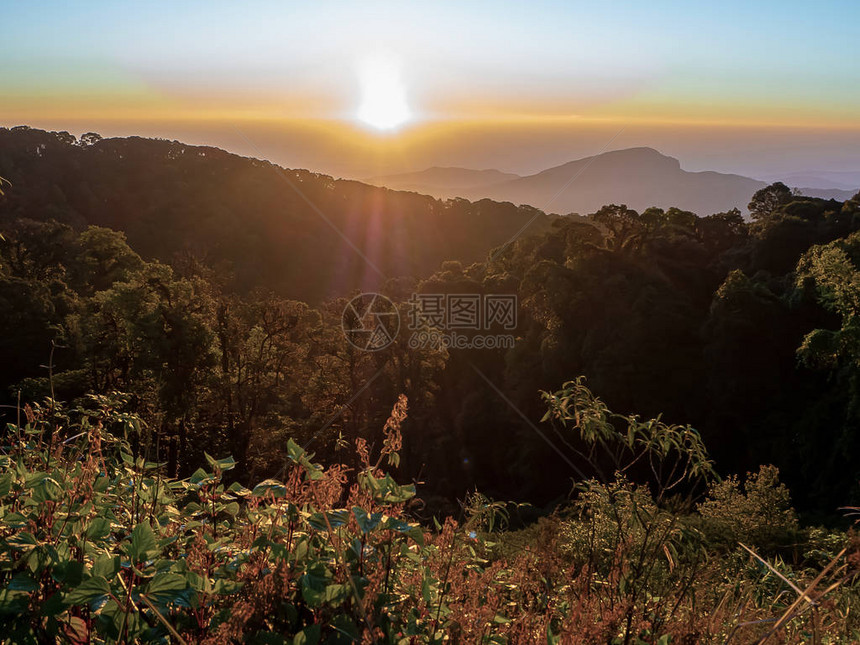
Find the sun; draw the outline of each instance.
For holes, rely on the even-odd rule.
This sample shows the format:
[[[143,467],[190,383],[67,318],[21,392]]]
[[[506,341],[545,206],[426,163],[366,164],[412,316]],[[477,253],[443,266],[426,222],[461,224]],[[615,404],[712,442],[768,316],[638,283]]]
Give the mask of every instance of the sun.
[[[364,60],[359,71],[359,77],[361,89],[361,100],[357,115],[358,120],[378,130],[393,130],[409,121],[412,117],[412,113],[407,102],[406,91],[401,79],[398,67],[393,60],[381,57]]]

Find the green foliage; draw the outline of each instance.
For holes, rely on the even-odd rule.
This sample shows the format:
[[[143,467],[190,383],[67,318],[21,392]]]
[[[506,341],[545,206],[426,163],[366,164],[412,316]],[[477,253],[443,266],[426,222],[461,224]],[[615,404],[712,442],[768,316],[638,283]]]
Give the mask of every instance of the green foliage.
[[[330,507],[344,481],[338,469],[326,472],[293,442],[288,449],[295,466],[285,484],[274,482],[248,490],[237,484],[226,486],[221,476],[235,467],[233,459],[206,457],[209,470],[199,469],[188,480],[165,479],[158,464],[133,456],[129,442],[145,430],[139,418],[117,411],[125,404],[122,399],[93,398],[91,408],[66,411],[56,403],[27,413],[32,422],[22,428],[10,426],[0,480],[0,608],[9,642],[33,642],[57,638],[74,628],[90,642],[140,641],[163,642],[179,633],[196,642],[229,628],[232,618],[257,624],[251,615],[234,616],[230,609],[244,602],[256,612],[254,593],[242,593],[246,586],[281,577],[290,590],[279,599],[276,615],[259,617],[274,620],[283,634],[293,634],[296,643],[308,637],[337,639],[337,633],[361,633],[370,615],[387,616],[386,605],[401,593],[399,578],[390,580],[390,587],[374,606],[365,606],[370,570],[403,560],[402,572],[412,566],[410,544],[423,549],[424,535],[415,524],[399,517],[398,506],[414,495],[413,486],[401,486],[370,468],[361,473],[352,500],[369,505],[348,510]],[[307,617],[331,615],[332,610],[341,615],[323,631]],[[264,622],[249,633],[262,633]]]
[[[356,444],[360,467],[354,472],[342,465],[323,466],[293,440],[287,443],[289,463],[283,480],[269,479],[250,489],[223,479],[238,466],[234,458],[204,454],[206,465],[184,480],[164,477],[163,467],[145,456],[152,450],[148,429],[139,417],[126,411],[130,396],[90,396],[82,407],[66,408],[55,401],[23,410],[27,424],[8,426],[0,460],[0,618],[5,626],[0,642],[307,643],[518,643],[546,637],[548,642],[623,643],[716,642],[732,629],[757,637],[763,634],[761,617],[777,611],[784,587],[781,577],[761,576],[739,559],[708,563],[707,544],[686,518],[661,507],[644,486],[636,486],[620,475],[612,483],[583,483],[568,510],[529,529],[527,542],[504,530],[511,518],[509,507],[476,493],[470,498],[462,526],[450,518],[430,531],[411,519],[404,507],[415,495],[415,485],[402,485],[378,466],[397,453],[406,412],[406,398],[399,398],[384,428],[382,448],[376,456],[362,439]],[[741,501],[770,523],[793,521],[784,489],[775,484],[775,471],[765,469],[748,482]],[[810,623],[800,616],[785,621],[784,634],[794,643],[810,630],[820,635],[849,634],[850,594],[830,604],[844,620]],[[713,565],[740,567],[751,587],[730,593],[744,606],[740,613],[723,611]],[[845,555],[844,542],[824,533],[809,539],[810,558],[825,571]],[[715,488],[716,509],[706,517],[723,517],[740,494],[730,488]],[[773,563],[800,585],[818,573]],[[842,577],[822,598],[854,573],[847,563],[838,569]]]
[[[764,220],[769,217],[774,215],[779,208],[791,202],[794,195],[789,187],[781,182],[777,182],[759,190],[755,193],[748,206],[751,216],[755,220]]]
[[[840,317],[842,325],[838,330],[817,329],[807,334],[797,354],[809,366],[837,367],[841,361],[852,365],[854,369],[860,368],[860,234],[855,233],[844,239],[822,246],[813,247],[801,258],[797,268],[797,281],[799,289],[812,292],[822,306]]]
[[[710,484],[707,498],[698,505],[698,511],[704,520],[703,527],[712,541],[733,546],[738,541],[770,551],[790,544],[798,529],[798,520],[792,507],[789,491],[779,480],[779,470],[773,466],[762,466],[757,473],[749,473],[742,487],[736,475]]]
[[[705,480],[714,476],[713,464],[698,432],[689,426],[669,425],[657,418],[642,422],[636,415],[626,416],[613,413],[584,384],[584,379],[580,377],[563,385],[562,389],[554,393],[543,392],[542,396],[548,408],[544,421],[550,420],[576,432],[576,438],[583,446],[582,451],[567,441],[568,446],[600,473],[600,460],[610,463],[614,472],[626,473],[639,465],[645,466],[658,490],[658,500],[682,484]]]

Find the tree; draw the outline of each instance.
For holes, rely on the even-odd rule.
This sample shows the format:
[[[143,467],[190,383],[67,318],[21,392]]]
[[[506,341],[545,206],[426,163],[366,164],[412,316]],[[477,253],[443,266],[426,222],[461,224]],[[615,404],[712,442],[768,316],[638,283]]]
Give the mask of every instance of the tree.
[[[75,265],[74,283],[81,294],[88,295],[108,288],[116,282],[128,280],[131,275],[142,268],[144,261],[127,245],[125,233],[102,227],[90,226],[77,238],[77,248],[75,254]]]
[[[855,233],[847,238],[822,246],[815,246],[802,257],[797,268],[797,286],[802,291],[811,291],[822,306],[837,315],[841,321],[841,327],[837,330],[817,329],[807,334],[797,354],[806,365],[833,368],[843,365],[854,373],[855,379],[860,373],[860,233]]]
[[[765,220],[770,217],[782,206],[791,202],[794,196],[790,188],[781,182],[776,182],[768,186],[759,190],[755,193],[748,206],[752,219],[755,221]]]

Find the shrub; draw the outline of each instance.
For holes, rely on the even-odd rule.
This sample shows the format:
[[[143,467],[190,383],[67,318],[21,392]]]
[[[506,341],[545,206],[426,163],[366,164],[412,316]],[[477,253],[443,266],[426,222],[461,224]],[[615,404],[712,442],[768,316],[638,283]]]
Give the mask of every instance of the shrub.
[[[205,457],[207,464],[182,481],[163,476],[161,465],[148,461],[152,438],[138,416],[125,412],[127,396],[90,397],[82,407],[67,409],[54,401],[22,411],[25,425],[9,425],[0,457],[0,643],[274,643],[291,644],[389,643],[398,645],[455,643],[640,644],[646,643],[753,642],[765,635],[777,619],[783,642],[857,638],[855,592],[834,593],[853,579],[860,557],[843,547],[823,568],[796,569],[730,554],[706,559],[698,534],[677,514],[662,508],[647,488],[618,475],[612,483],[585,481],[571,507],[518,533],[505,533],[509,507],[475,493],[468,499],[462,524],[450,518],[430,529],[416,523],[405,510],[416,488],[398,483],[381,465],[396,466],[407,402],[400,396],[385,427],[382,448],[375,456],[364,440],[355,441],[359,467],[323,466],[293,440],[288,441],[289,462],[281,479],[267,479],[251,489],[224,483],[223,474],[237,466],[232,458]],[[787,499],[768,469],[748,483],[742,498],[778,508],[785,520]],[[733,503],[732,486],[724,484],[705,511]],[[814,603],[800,607],[785,582],[788,576]],[[816,542],[829,550],[839,546],[829,537]]]
[[[707,499],[698,506],[698,511],[703,519],[703,528],[713,542],[734,547],[738,541],[770,551],[790,544],[798,527],[797,517],[791,505],[790,494],[787,488],[779,482],[779,471],[774,465],[764,465],[755,473],[749,473],[742,487],[735,475],[710,485]]]

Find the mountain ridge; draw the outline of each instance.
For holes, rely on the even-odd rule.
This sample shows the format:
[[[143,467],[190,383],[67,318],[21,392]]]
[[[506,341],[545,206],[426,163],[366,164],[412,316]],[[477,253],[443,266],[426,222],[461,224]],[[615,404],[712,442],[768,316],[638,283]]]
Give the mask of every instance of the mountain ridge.
[[[736,208],[746,215],[749,201],[757,190],[766,186],[767,182],[738,174],[710,170],[685,171],[680,160],[647,146],[640,146],[609,151],[563,163],[528,175],[518,176],[499,182],[468,186],[462,179],[446,184],[425,182],[425,174],[433,169],[387,176],[388,182],[380,181],[381,185],[430,194],[442,198],[489,199],[529,205],[543,210],[561,213],[590,213],[609,203],[624,203],[631,208],[641,210],[653,206],[668,208],[674,206],[703,216]],[[818,188],[800,186],[801,193],[808,196],[842,199],[850,198],[856,191],[827,186]],[[486,172],[462,168],[464,178],[475,172]]]
[[[159,139],[83,137],[79,140],[67,132],[49,132],[24,126],[10,129],[0,128],[0,176],[13,182],[0,199],[0,230],[18,220],[54,221],[78,230],[94,225],[123,231],[132,247],[144,257],[171,263],[177,256],[195,258],[230,275],[231,287],[241,291],[260,288],[313,303],[358,290],[376,290],[388,279],[429,276],[449,259],[468,264],[480,261],[527,226],[529,235],[549,228],[551,219],[531,208],[484,200],[476,203],[460,200],[443,202],[431,197],[295,169],[209,147]]]

